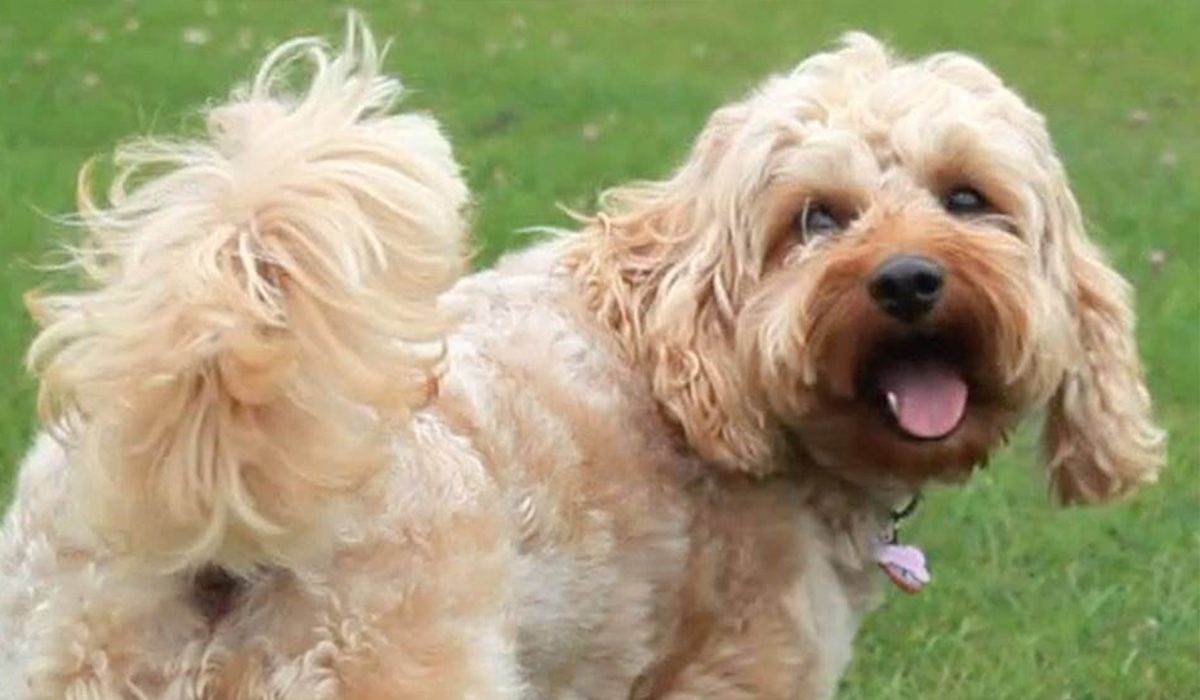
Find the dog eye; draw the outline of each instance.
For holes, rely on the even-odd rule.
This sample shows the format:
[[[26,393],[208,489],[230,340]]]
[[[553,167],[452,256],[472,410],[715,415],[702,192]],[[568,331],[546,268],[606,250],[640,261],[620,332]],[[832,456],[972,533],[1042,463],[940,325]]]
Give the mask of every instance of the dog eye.
[[[943,199],[943,207],[952,214],[963,215],[979,214],[988,211],[990,206],[985,197],[977,189],[967,186],[961,186],[950,190]]]
[[[836,233],[843,228],[843,223],[838,217],[832,208],[822,203],[810,203],[802,211],[798,213],[793,221],[793,231],[805,238],[812,238]]]

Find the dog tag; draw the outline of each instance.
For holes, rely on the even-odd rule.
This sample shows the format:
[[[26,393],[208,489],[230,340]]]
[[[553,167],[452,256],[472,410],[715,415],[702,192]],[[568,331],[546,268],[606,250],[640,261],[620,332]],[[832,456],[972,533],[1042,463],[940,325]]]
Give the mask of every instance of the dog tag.
[[[879,545],[875,552],[876,561],[896,586],[907,593],[914,594],[919,592],[932,581],[923,552],[917,547],[889,543]]]

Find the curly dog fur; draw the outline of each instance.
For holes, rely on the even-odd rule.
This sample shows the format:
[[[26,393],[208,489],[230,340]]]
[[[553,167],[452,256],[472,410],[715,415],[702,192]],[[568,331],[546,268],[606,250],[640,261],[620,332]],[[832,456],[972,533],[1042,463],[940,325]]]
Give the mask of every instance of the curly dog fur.
[[[1102,502],[1153,480],[1163,459],[1164,435],[1153,423],[1133,333],[1129,288],[1093,246],[1041,118],[979,61],[954,52],[905,63],[868,35],[855,34],[713,114],[683,166],[668,178],[607,192],[598,215],[485,271],[464,277],[467,193],[448,143],[431,117],[397,112],[401,84],[380,72],[381,53],[357,19],[339,52],[314,39],[292,40],[272,53],[252,81],[207,113],[207,135],[194,140],[139,140],[120,148],[108,197],[95,202],[90,167],[81,172],[79,222],[87,237],[73,252],[84,290],[29,298],[42,330],[30,348],[45,429],[25,461],[0,541],[0,688],[13,700],[531,698],[829,698],[850,657],[856,626],[880,594],[873,552],[893,508],[928,483],[962,480],[989,457],[1023,416],[1045,409],[1044,456],[1051,490],[1064,502]]]

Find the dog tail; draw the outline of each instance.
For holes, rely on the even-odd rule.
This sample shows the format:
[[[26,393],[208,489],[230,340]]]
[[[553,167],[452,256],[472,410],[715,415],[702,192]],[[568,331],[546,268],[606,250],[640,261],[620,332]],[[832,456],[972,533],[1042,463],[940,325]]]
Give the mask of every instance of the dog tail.
[[[388,463],[389,443],[410,412],[429,398],[433,367],[453,319],[439,306],[439,296],[459,277],[465,260],[463,210],[469,197],[447,141],[431,118],[394,111],[403,89],[397,80],[380,74],[381,52],[360,20],[351,16],[343,49],[334,53],[320,39],[293,39],[270,54],[250,85],[234,91],[229,101],[206,110],[206,136],[190,141],[139,140],[118,148],[107,204],[92,201],[89,166],[80,171],[80,222],[88,241],[71,254],[87,283],[85,292],[30,297],[30,310],[43,328],[30,349],[29,364],[41,381],[39,407],[44,422],[68,441],[85,516],[125,552],[175,568],[210,562],[237,570],[311,555],[339,495],[357,487]]]

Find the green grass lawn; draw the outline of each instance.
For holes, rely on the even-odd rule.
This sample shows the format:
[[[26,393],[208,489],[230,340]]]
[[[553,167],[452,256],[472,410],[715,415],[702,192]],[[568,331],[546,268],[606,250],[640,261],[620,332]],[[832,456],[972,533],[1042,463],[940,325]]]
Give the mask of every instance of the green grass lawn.
[[[1179,699],[1200,696],[1200,230],[1200,74],[1195,64],[1200,36],[1200,1],[1170,0],[935,3],[813,2],[413,2],[362,3],[377,32],[396,37],[389,63],[414,89],[411,104],[436,111],[454,139],[477,198],[479,264],[521,241],[516,228],[565,221],[555,203],[586,209],[599,189],[629,179],[661,175],[679,160],[708,113],[773,70],[785,69],[849,28],[878,32],[908,55],[955,47],[979,54],[1046,113],[1095,233],[1137,287],[1142,344],[1160,416],[1171,432],[1171,458],[1160,484],[1126,503],[1097,510],[1055,510],[1033,465],[1031,431],[968,488],[933,494],[905,535],[925,547],[935,567],[936,583],[918,598],[893,595],[865,626],[841,698]],[[19,299],[44,278],[31,267],[63,236],[44,216],[68,211],[78,163],[132,133],[195,127],[194,108],[244,76],[271,43],[299,33],[340,33],[342,3],[294,2],[5,2],[0,4],[0,381],[0,484],[7,484],[33,432],[33,384],[20,365],[31,328]]]

